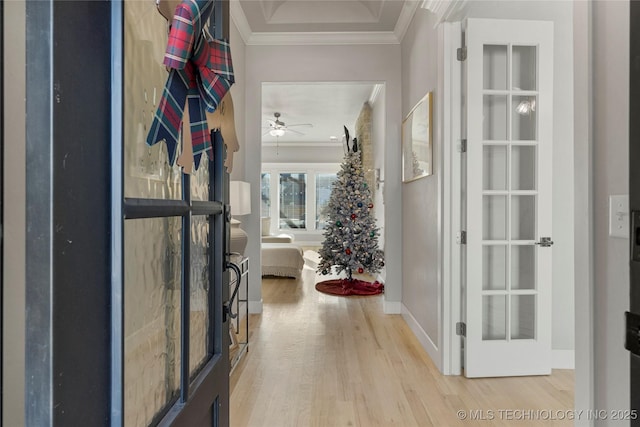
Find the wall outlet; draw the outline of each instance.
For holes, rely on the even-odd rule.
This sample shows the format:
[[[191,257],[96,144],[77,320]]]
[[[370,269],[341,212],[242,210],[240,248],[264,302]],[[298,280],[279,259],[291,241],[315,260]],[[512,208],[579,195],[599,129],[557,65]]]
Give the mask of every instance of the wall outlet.
[[[609,202],[609,235],[612,237],[624,238],[629,239],[630,222],[629,224],[630,217],[629,212],[629,195],[610,195]]]

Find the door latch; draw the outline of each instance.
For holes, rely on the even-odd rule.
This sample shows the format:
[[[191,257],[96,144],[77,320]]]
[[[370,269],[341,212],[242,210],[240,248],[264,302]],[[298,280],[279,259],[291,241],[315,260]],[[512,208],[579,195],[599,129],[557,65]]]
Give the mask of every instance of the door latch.
[[[552,246],[554,242],[552,241],[550,237],[541,237],[539,242],[535,242],[536,245],[540,245],[540,247],[548,247]]]

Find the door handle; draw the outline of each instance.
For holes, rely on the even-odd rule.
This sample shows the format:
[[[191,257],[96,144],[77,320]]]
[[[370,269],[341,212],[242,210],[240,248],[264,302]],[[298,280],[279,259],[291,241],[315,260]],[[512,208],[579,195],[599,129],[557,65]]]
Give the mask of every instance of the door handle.
[[[625,344],[625,348],[632,353],[636,355],[640,356],[640,315],[630,312],[625,312],[626,330]]]
[[[635,210],[631,212],[631,261],[640,261],[640,211]]]
[[[539,242],[535,242],[536,245],[540,245],[540,247],[549,247],[553,245],[554,243],[551,239],[550,237],[541,237]]]

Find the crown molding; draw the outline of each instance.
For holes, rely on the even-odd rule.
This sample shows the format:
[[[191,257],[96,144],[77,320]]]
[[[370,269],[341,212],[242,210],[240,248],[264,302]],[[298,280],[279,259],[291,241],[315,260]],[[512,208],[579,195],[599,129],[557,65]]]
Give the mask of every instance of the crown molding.
[[[258,32],[252,33],[246,43],[248,45],[355,45],[378,44],[399,44],[399,41],[394,32],[387,32]]]
[[[383,84],[375,84],[373,88],[372,92],[368,100],[368,101],[370,105],[374,104],[380,93],[383,87]]]
[[[303,142],[299,141],[293,142],[284,142],[266,141],[261,144],[265,147],[277,147],[281,148],[292,147],[342,147],[343,143],[339,141],[337,142]]]
[[[436,22],[436,26],[448,20],[453,17],[453,15],[461,11],[467,4],[469,0],[423,0],[421,7],[431,12],[437,16]]]
[[[252,32],[239,0],[230,0],[230,14],[243,40],[246,45],[359,45],[382,44],[400,44],[420,4],[418,0],[406,0],[400,14],[393,31],[345,32]],[[423,0],[422,7],[431,10],[427,5],[439,3],[452,3],[452,0]],[[463,3],[467,0],[453,1],[453,3]]]
[[[241,5],[240,4],[239,0],[232,0],[229,2],[230,6],[230,15],[237,28],[244,43],[246,45],[251,36],[252,32]]]
[[[394,33],[399,43],[402,41],[411,22],[415,13],[419,6],[419,1],[413,0],[406,0],[404,4],[398,19],[395,26]]]

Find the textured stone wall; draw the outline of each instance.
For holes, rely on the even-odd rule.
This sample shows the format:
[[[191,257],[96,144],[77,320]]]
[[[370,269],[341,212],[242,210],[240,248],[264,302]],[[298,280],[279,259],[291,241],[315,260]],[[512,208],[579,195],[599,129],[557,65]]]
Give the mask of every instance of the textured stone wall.
[[[355,132],[361,152],[362,158],[362,162],[366,180],[371,190],[372,200],[375,196],[375,178],[373,145],[371,137],[372,109],[369,103],[365,102],[356,121],[356,127]]]

